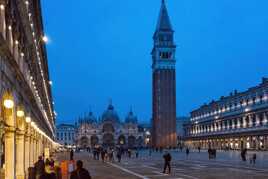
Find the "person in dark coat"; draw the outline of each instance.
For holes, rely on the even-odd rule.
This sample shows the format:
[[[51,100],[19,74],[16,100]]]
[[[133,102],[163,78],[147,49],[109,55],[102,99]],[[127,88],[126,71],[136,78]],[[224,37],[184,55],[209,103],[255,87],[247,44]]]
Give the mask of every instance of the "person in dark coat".
[[[83,168],[83,162],[80,160],[78,160],[76,164],[76,168],[77,166],[76,170],[74,170],[71,174],[71,175],[70,179],[91,179],[91,177],[89,173],[86,169]]]
[[[43,159],[41,155],[40,157],[39,155],[38,160],[34,165],[35,172],[36,176],[37,179],[39,179],[41,175],[43,175],[45,172],[45,164]]]
[[[71,148],[70,155],[70,160],[73,160],[74,152]]]
[[[166,169],[168,168],[168,171],[169,175],[171,171],[171,167],[170,163],[172,158],[169,152],[165,152],[165,154],[163,156],[165,164],[164,162],[164,168],[163,173],[166,173]]]

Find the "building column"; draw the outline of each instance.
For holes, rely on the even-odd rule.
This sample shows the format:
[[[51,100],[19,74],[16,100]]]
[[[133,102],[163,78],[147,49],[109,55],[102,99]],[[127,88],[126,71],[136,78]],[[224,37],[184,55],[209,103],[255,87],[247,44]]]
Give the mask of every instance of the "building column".
[[[249,115],[249,127],[253,127],[253,116],[251,115]]]
[[[268,121],[266,112],[264,112],[263,115],[263,124],[264,126],[267,125]]]
[[[13,127],[7,127],[5,133],[5,178],[8,179],[14,179],[16,178],[15,173],[15,128]]]
[[[247,126],[246,120],[246,116],[244,117],[243,118],[243,128],[246,128]]]
[[[25,153],[24,148],[24,131],[17,131],[16,134],[16,179],[24,179],[25,177],[25,172],[24,170],[25,168],[24,163],[25,165],[24,156],[25,158],[24,153]]]
[[[6,25],[5,12],[5,8],[6,8],[4,3],[2,2],[4,1],[0,1],[1,2],[0,5],[1,5],[0,10],[0,31],[4,39],[6,39]]]
[[[241,126],[240,122],[240,118],[237,118],[237,128],[239,129]]]
[[[255,123],[256,127],[260,126],[260,120],[258,112],[255,116],[256,118],[256,125]]]
[[[33,129],[31,126],[31,128],[30,131],[31,129],[30,136],[30,166],[31,168],[34,164],[34,138]]]
[[[29,128],[29,124],[27,128],[26,127],[25,142],[25,171],[27,175],[28,169],[30,166],[30,137]]]

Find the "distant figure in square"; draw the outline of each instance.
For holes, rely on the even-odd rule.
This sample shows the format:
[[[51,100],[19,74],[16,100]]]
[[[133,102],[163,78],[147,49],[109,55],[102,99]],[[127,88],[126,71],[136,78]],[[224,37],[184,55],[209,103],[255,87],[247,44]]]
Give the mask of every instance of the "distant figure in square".
[[[166,150],[164,155],[163,156],[165,164],[164,162],[164,168],[163,173],[166,173],[166,169],[168,168],[168,174],[172,173],[171,172],[171,167],[170,163],[172,159],[172,158],[169,152],[167,151]]]
[[[187,159],[190,151],[188,147],[186,149],[186,153]]]
[[[70,160],[74,160],[73,159],[74,152],[73,149],[71,149],[70,154]]]

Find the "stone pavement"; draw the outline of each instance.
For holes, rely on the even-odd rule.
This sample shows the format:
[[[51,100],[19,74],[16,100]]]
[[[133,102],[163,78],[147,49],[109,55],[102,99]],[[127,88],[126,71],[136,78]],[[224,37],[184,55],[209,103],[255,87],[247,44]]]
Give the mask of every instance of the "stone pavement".
[[[84,152],[79,153],[75,153],[75,158],[83,160],[87,169],[89,169],[93,179],[120,179],[124,178],[129,179],[141,178],[146,179],[208,179],[258,179],[268,179],[268,152],[258,152],[258,159],[256,165],[249,164],[249,162],[242,162],[240,159],[240,153],[235,151],[225,152],[218,152],[216,160],[208,160],[206,151],[200,153],[196,152],[191,152],[188,158],[186,157],[185,152],[171,152],[173,158],[172,163],[172,171],[171,175],[161,174],[163,165],[162,154],[158,153],[153,153],[151,157],[148,154],[148,150],[140,153],[140,158],[137,159],[124,157],[120,164],[116,162],[112,163],[102,163],[102,162],[93,160],[90,154]],[[59,159],[65,158],[68,154],[58,154]]]

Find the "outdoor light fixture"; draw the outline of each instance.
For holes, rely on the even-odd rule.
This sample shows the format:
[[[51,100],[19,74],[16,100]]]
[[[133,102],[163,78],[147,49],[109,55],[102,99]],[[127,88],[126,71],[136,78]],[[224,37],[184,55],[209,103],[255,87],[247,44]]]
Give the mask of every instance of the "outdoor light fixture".
[[[26,121],[26,123],[31,123],[31,119],[28,115],[25,119]]]
[[[6,99],[5,98],[4,103],[5,108],[10,109],[12,109],[14,106],[14,101],[11,99]]]
[[[49,84],[52,85],[54,83],[51,81],[49,81]]]
[[[4,10],[4,5],[2,3],[0,6],[1,11],[2,10]]]
[[[32,120],[31,122],[31,126],[34,127],[35,125],[35,124]]]
[[[42,39],[44,43],[47,43],[48,41],[48,37],[47,36],[43,36]]]
[[[17,117],[24,117],[24,111],[21,109],[20,108],[17,112]]]
[[[250,109],[248,108],[246,108],[245,111],[246,112],[250,111]]]

